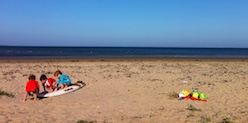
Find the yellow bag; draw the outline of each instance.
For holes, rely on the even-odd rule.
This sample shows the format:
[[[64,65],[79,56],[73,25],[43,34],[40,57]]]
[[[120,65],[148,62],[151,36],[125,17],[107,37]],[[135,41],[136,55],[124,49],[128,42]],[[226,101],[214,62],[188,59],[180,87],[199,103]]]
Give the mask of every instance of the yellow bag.
[[[182,91],[185,95],[186,96],[190,95],[188,94],[190,93],[186,90],[182,90]]]
[[[199,94],[197,91],[193,91],[192,93],[192,97],[197,98],[198,98]]]

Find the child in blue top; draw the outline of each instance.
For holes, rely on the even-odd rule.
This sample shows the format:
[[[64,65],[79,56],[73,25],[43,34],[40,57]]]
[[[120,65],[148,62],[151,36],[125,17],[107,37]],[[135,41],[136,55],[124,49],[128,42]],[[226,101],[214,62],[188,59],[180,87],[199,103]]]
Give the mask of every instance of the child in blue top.
[[[68,76],[64,74],[61,74],[63,73],[59,70],[57,70],[54,74],[54,76],[58,78],[57,84],[62,84],[61,90],[62,89],[67,88],[70,84],[71,86],[71,81],[69,77],[70,76]]]

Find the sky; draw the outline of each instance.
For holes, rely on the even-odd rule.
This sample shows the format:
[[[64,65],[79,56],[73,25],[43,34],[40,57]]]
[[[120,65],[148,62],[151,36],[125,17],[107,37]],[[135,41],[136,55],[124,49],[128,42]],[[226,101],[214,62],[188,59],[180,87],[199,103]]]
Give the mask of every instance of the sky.
[[[148,47],[219,47],[248,48],[248,0],[20,0],[0,0],[0,45],[15,46],[95,46]]]

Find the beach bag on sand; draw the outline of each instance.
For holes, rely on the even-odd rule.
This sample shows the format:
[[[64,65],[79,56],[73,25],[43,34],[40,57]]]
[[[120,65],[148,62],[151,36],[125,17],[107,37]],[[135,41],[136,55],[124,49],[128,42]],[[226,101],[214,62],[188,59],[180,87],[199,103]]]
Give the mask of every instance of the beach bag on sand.
[[[182,90],[179,94],[179,98],[185,97],[189,95],[189,92],[185,90]]]
[[[200,99],[202,100],[206,99],[206,95],[204,93],[200,93],[199,96]]]
[[[206,99],[206,95],[204,93],[200,93],[195,90],[192,91],[190,95],[188,92],[189,91],[184,90],[180,92],[178,96],[179,98],[178,97],[179,100],[188,99],[202,101],[204,102],[208,101],[204,99]]]

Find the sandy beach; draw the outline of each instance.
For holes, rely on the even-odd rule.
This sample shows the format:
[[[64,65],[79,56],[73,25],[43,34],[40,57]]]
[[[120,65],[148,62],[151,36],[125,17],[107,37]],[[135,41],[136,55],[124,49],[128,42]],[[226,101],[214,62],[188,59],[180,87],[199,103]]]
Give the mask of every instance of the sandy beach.
[[[0,122],[7,123],[31,123],[38,122],[75,123],[80,120],[114,123],[189,123],[202,122],[209,119],[213,122],[221,122],[226,119],[238,123],[246,123],[248,120],[248,86],[248,59],[183,59],[149,58],[110,58],[72,59],[0,59],[0,90],[15,94],[14,98],[4,96],[0,96]],[[21,100],[23,96],[26,83],[30,74],[35,74],[38,81],[41,74],[45,74],[49,77],[56,78],[52,75],[58,69],[69,76],[73,83],[80,80],[86,83],[86,86],[74,92],[62,96],[40,99],[35,103],[30,96],[27,101],[22,103]],[[191,91],[194,89],[207,94],[207,102],[188,100],[178,100],[176,95],[184,89]],[[198,109],[200,109],[196,111],[189,110],[190,105]]]

